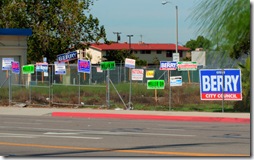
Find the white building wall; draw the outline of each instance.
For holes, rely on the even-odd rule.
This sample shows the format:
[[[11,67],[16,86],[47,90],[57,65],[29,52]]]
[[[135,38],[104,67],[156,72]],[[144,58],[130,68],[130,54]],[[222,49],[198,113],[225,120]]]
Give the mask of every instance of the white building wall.
[[[90,48],[88,49],[86,49],[86,54],[90,54],[92,57],[91,64],[97,64],[101,62],[102,60],[102,52],[98,50]]]
[[[167,57],[166,55],[166,51],[163,51],[159,54],[157,54],[157,51],[151,51],[151,53],[149,54],[141,54],[140,50],[135,53],[134,51],[135,56],[139,57],[139,59],[147,61],[148,64],[152,64],[154,60],[155,56],[156,57],[160,60],[158,61],[172,61],[173,57]],[[86,50],[86,54],[87,53],[92,55],[92,58],[91,63],[93,64],[97,64],[101,62],[103,58],[103,54],[104,55],[107,53],[104,51],[102,51],[91,48],[90,48]],[[181,60],[185,57],[187,52],[183,52],[183,57],[180,57],[180,61]]]
[[[23,65],[27,63],[27,37],[25,36],[0,36],[0,56],[3,57],[20,57],[20,65]]]

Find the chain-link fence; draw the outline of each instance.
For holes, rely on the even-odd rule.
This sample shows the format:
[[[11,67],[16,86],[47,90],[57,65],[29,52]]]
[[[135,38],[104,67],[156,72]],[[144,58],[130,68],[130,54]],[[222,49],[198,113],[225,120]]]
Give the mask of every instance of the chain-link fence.
[[[124,64],[116,64],[115,70],[106,71],[102,71],[99,64],[97,65],[92,65],[90,74],[86,73],[79,73],[77,70],[77,64],[66,64],[66,75],[60,75],[55,73],[55,66],[51,63],[48,67],[48,72],[34,72],[34,74],[16,74],[6,71],[6,80],[0,84],[0,103],[2,104],[11,105],[21,103],[28,105],[49,106],[61,105],[82,106],[105,106],[124,103],[125,108],[128,103],[146,105],[144,104],[155,105],[180,105],[187,102],[183,100],[189,99],[188,103],[201,104],[199,92],[199,69],[195,71],[179,71],[175,70],[168,72],[159,69],[159,66],[136,67],[136,70],[140,68],[144,69],[143,81],[130,81],[130,69],[125,67]],[[147,81],[151,79],[157,79],[165,80],[166,85],[164,90],[160,90],[156,91],[147,89]],[[169,87],[169,76],[182,76],[183,87]],[[220,61],[214,57],[215,54],[208,54],[209,59],[208,64],[205,68],[215,69],[222,68],[216,63],[214,64],[211,62]],[[232,68],[236,66],[239,61],[227,61],[221,66],[224,68]],[[152,70],[154,71],[154,78],[147,78],[145,73]],[[107,82],[107,75],[110,80]]]

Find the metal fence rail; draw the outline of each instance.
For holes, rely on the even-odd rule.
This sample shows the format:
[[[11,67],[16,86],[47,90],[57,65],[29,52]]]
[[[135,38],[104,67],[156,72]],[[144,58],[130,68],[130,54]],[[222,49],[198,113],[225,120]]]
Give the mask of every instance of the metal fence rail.
[[[9,99],[9,105],[20,103],[31,105],[49,106],[56,105],[86,106],[106,106],[109,104],[107,95],[108,87],[110,87],[110,94],[119,96],[119,101],[114,102],[113,100],[111,104],[122,102],[125,108],[129,98],[129,90],[118,91],[122,89],[111,85],[130,84],[130,69],[118,64],[114,70],[110,70],[109,75],[111,84],[107,84],[107,71],[101,71],[99,65],[92,65],[90,74],[77,72],[77,64],[66,64],[66,75],[59,75],[55,74],[55,68],[53,64],[49,64],[48,73],[38,72],[35,71],[34,74],[22,74],[18,75],[14,74],[10,74],[10,78],[9,85],[1,88],[2,93],[0,96],[2,102]],[[148,101],[152,100],[146,97],[140,98],[145,95],[153,97],[154,93],[150,90],[146,90],[146,84],[149,79],[161,79],[167,82],[169,77],[166,71],[159,70],[158,66],[150,66],[148,67],[142,67],[145,73],[149,70],[154,70],[155,72],[154,78],[147,78],[145,74],[144,74],[143,81],[132,81],[133,88],[132,89],[133,95],[139,94],[140,90],[145,90],[146,93],[141,93],[140,97],[132,97],[133,104],[142,101]],[[170,71],[170,76],[182,76],[183,83],[199,83],[199,71],[179,71]],[[162,105],[168,102],[167,98],[170,94],[169,93],[163,94],[164,98]],[[162,94],[162,92],[158,90],[158,95]],[[143,84],[140,86],[136,86],[136,84]],[[141,67],[136,67],[136,69],[140,69]],[[8,94],[8,88],[10,89]]]

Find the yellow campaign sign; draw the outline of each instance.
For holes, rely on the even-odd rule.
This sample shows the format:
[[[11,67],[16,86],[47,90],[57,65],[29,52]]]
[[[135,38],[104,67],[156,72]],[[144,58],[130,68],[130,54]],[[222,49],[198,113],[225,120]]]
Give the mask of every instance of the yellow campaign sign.
[[[146,78],[154,78],[155,71],[153,70],[146,70]]]

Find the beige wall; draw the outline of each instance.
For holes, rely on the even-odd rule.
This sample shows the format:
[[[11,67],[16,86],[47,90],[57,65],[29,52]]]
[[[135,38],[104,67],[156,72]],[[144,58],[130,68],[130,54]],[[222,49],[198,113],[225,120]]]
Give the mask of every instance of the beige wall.
[[[8,82],[6,82],[8,75],[9,72],[5,71],[2,71],[2,62],[3,58],[14,58],[14,61],[19,61],[20,65],[20,71],[22,66],[27,64],[27,36],[12,36],[0,35],[0,68],[1,66],[0,73],[0,86],[8,86]],[[12,78],[12,82],[16,81],[17,80],[16,78]]]
[[[25,36],[0,36],[0,56],[3,57],[20,57],[20,65],[23,65],[27,63],[27,37]]]
[[[93,56],[92,57],[91,64],[97,64],[101,62],[102,61],[102,57],[103,53],[101,51],[90,48],[88,49],[87,49],[85,54],[89,54]]]

